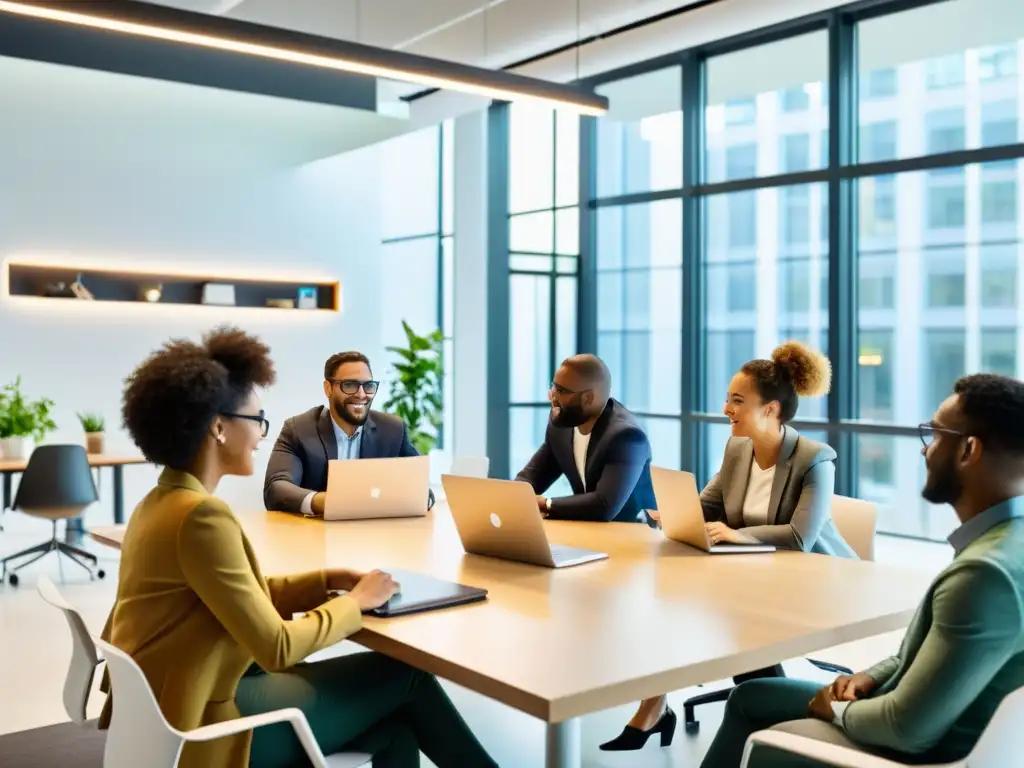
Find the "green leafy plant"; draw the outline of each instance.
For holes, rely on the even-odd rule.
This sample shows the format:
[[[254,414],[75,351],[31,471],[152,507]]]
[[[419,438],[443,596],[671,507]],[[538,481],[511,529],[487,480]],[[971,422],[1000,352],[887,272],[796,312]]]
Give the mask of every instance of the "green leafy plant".
[[[0,439],[23,437],[32,437],[39,443],[47,433],[57,428],[50,415],[54,403],[51,399],[27,400],[21,390],[21,378],[20,377],[0,390]]]
[[[105,431],[105,421],[102,415],[93,412],[77,413],[79,420],[85,433],[101,433]]]
[[[425,336],[419,335],[403,320],[403,327],[407,340],[407,347],[387,347],[388,351],[399,357],[393,365],[396,376],[384,408],[402,418],[408,428],[411,442],[421,455],[426,455],[438,445],[443,418],[443,362],[442,357],[444,337],[440,328]]]

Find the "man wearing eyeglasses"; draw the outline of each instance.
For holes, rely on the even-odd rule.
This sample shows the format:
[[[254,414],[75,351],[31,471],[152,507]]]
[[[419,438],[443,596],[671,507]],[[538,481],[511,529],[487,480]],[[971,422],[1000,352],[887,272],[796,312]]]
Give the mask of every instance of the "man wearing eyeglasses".
[[[959,379],[930,422],[919,426],[926,474],[922,497],[933,504],[949,504],[961,524],[948,536],[954,559],[931,584],[909,627],[897,654],[857,674],[840,676],[828,686],[786,678],[761,679],[742,683],[730,695],[721,727],[702,765],[706,768],[738,768],[749,734],[775,725],[791,733],[894,759],[902,764],[958,764],[972,751],[1004,697],[1024,686],[1024,381],[991,374],[975,374]],[[826,765],[829,761],[801,760],[768,748],[754,748],[749,768]],[[1009,766],[1015,762],[1011,735],[996,762]]]
[[[399,417],[370,410],[379,383],[374,380],[368,358],[360,352],[350,351],[332,355],[324,365],[324,393],[328,400],[328,406],[318,406],[285,421],[269,460],[264,484],[264,501],[267,509],[297,513],[314,517],[323,517],[327,483],[328,461],[337,459],[390,458],[420,455],[411,443],[405,423]]]
[[[541,515],[552,519],[629,522],[648,522],[645,510],[656,509],[650,472],[651,450],[647,436],[633,415],[620,403],[610,397],[611,377],[607,366],[595,355],[576,355],[565,360],[556,373],[549,394],[551,414],[544,442],[515,479],[527,482],[533,487]],[[558,498],[550,498],[543,495],[563,474],[569,481],[574,494]]]

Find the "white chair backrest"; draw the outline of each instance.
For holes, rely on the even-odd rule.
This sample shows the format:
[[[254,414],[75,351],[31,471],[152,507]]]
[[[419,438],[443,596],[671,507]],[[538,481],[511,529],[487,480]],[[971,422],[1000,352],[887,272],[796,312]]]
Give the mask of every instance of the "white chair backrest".
[[[452,461],[450,472],[451,475],[485,479],[488,477],[489,469],[489,457],[457,456]]]
[[[832,517],[838,531],[843,538],[851,547],[861,560],[874,561],[874,546],[877,518],[877,506],[873,503],[857,499],[835,495],[832,504]]]
[[[1003,768],[1013,762],[1012,754],[1021,755],[1024,751],[1024,688],[1020,688],[1006,696],[1000,704],[976,745],[965,761],[965,768]]]
[[[111,680],[111,690],[113,697],[112,716],[105,747],[103,768],[137,768],[144,765],[148,768],[176,768],[183,742],[182,735],[171,727],[162,714],[157,701],[142,670],[128,654],[101,640],[96,641],[106,659]]]
[[[63,702],[68,715],[73,722],[80,724],[85,723],[87,702],[92,688],[95,671],[100,662],[97,649],[81,616],[76,609],[65,600],[50,579],[42,575],[37,581],[37,589],[42,598],[48,603],[61,610],[70,628],[72,641],[72,656],[65,682],[63,694]]]

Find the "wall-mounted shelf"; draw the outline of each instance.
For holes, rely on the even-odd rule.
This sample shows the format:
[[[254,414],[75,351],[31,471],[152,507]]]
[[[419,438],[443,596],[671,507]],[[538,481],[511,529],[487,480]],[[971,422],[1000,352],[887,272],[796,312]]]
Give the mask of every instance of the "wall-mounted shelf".
[[[303,311],[311,311],[299,307],[299,288],[312,289],[317,311],[340,311],[340,287],[337,281],[314,280],[310,281],[257,278],[237,275],[205,275],[168,272],[139,272],[115,270],[110,268],[94,268],[13,262],[7,264],[7,294],[13,297],[35,297],[52,301],[88,303],[89,299],[78,298],[73,295],[52,296],[51,286],[62,283],[69,287],[79,279],[96,302],[126,302],[140,304],[206,305],[203,298],[206,285],[229,285],[234,287],[234,305],[217,304],[213,306],[256,307],[273,307]],[[153,303],[145,299],[146,290],[159,286],[159,300]],[[294,307],[280,307],[280,302],[294,301]]]

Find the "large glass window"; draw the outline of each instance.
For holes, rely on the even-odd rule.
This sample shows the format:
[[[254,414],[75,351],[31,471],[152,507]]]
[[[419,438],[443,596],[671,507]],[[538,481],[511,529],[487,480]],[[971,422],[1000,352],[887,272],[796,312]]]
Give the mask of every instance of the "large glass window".
[[[860,247],[858,259],[859,419],[909,426],[929,418],[937,405],[951,393],[954,380],[970,371],[986,370],[1016,375],[1018,265],[1023,254],[1018,227],[1020,162],[1004,161],[860,178],[858,185]],[[860,162],[922,156],[1018,143],[1017,52],[1024,34],[1024,13],[1016,5],[994,0],[953,0],[865,21],[857,27],[861,84],[882,72],[894,72],[892,98],[871,98],[861,87],[859,153]],[[859,495],[881,503],[880,530],[936,537],[945,535],[954,524],[951,516],[920,499],[923,470],[919,441],[908,438],[865,434],[858,438]],[[911,32],[928,27],[928,43]],[[1000,24],[980,23],[980,19],[1000,18]]]
[[[515,474],[523,465],[527,443],[536,438],[529,455],[544,438],[538,420],[546,424],[549,412],[546,400],[558,362],[576,352],[579,239],[579,117],[530,104],[514,104],[509,109],[509,196],[510,384],[510,402],[513,407],[510,449],[511,471]]]
[[[652,434],[656,464],[678,460],[705,480],[718,466],[729,431],[720,414],[728,382],[744,361],[767,356],[777,343],[796,338],[829,353],[829,329],[835,323],[834,398],[801,403],[798,415],[809,437],[834,440],[839,453],[837,491],[875,501],[880,505],[879,530],[942,538],[956,522],[949,509],[930,506],[919,496],[925,473],[915,425],[929,417],[962,374],[982,370],[1017,375],[1024,370],[1019,299],[1024,286],[1023,171],[1019,59],[1024,47],[1024,4],[1001,0],[944,0],[889,14],[879,4],[842,6],[805,19],[795,36],[773,36],[738,50],[710,44],[667,68],[664,59],[630,79],[597,85],[612,101],[612,117],[597,119],[594,178],[596,235],[592,257],[597,267],[598,351],[610,363],[622,396]],[[848,17],[861,18],[837,56],[829,51],[827,27],[843,38]],[[699,335],[701,360],[679,360],[692,329]],[[855,126],[830,125],[830,100],[841,115],[854,114]],[[829,82],[857,82],[856,92],[828,93]],[[678,99],[698,79],[705,99]],[[854,302],[831,302],[832,286]],[[690,157],[702,157],[699,170],[683,165]],[[685,312],[691,296],[701,311]]]
[[[708,247],[703,259],[708,359],[704,376],[708,410],[718,410],[724,400],[725,386],[742,363],[755,357],[768,355],[776,344],[795,338],[823,350],[828,324],[828,255],[827,230],[819,219],[827,219],[827,190],[824,184],[808,184],[738,192],[707,197],[704,205]],[[801,405],[800,417],[819,418],[825,414],[825,401],[817,400]],[[734,230],[754,234],[742,241],[746,247],[738,247]],[[778,223],[765,221],[766,211],[778,211]],[[734,351],[742,349],[747,356],[740,361]],[[778,240],[771,238],[770,232],[778,232]],[[736,200],[750,201],[738,206]]]
[[[438,126],[421,130],[392,139],[380,145],[381,180],[380,201],[382,239],[380,260],[382,273],[388,275],[383,288],[382,306],[401,308],[383,317],[382,340],[384,346],[406,346],[406,340],[402,325],[403,320],[422,336],[441,328],[444,335],[443,425],[441,431],[441,447],[450,450],[454,413],[454,379],[450,367],[453,360],[454,304],[453,222],[454,218],[454,173],[453,169],[454,121],[448,121]],[[388,372],[388,361],[374,361],[382,377]]]
[[[828,143],[827,36],[823,31],[805,35],[712,58],[707,62],[707,97],[705,115],[707,182],[716,182],[822,168],[825,155],[820,148]],[[764,66],[774,60],[779,66]]]
[[[597,133],[598,155],[601,159],[597,175],[598,196],[604,197],[680,187],[682,183],[682,155],[681,68],[675,66],[600,86],[596,91],[610,99],[610,112],[598,122]]]
[[[679,199],[642,204],[599,208],[597,233],[598,303],[598,352],[612,371],[614,396],[636,412],[677,415],[680,411],[682,308],[681,304],[682,278],[681,270],[682,240],[681,205]]]

